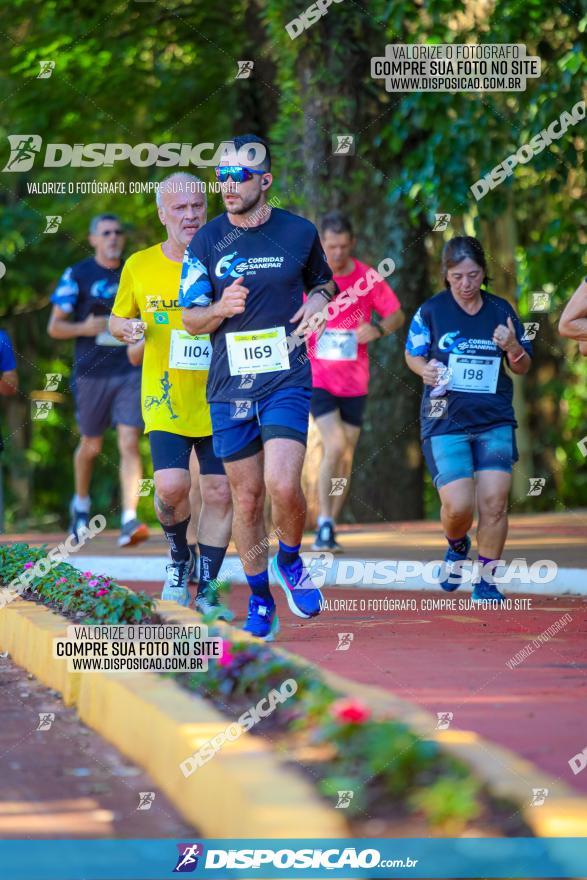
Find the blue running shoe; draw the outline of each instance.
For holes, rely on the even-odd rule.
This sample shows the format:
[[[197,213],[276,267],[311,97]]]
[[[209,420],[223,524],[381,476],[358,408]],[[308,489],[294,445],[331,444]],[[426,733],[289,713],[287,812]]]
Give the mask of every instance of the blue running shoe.
[[[279,621],[276,612],[276,607],[274,602],[268,602],[262,598],[251,594],[249,601],[247,620],[243,630],[260,639],[267,641],[273,641],[279,630]]]
[[[505,601],[505,597],[497,588],[494,584],[488,582],[482,578],[475,586],[472,595],[472,601],[482,602],[498,601],[500,604]]]
[[[279,564],[277,555],[271,562],[272,571],[277,581],[284,591],[289,607],[293,614],[306,619],[316,616],[322,611],[323,597],[319,589],[316,587],[300,556],[291,566],[284,566]]]
[[[445,573],[445,577],[439,581],[439,585],[444,591],[451,592],[459,588],[462,584],[462,578],[456,574],[452,577],[453,563],[460,561],[465,561],[468,557],[471,546],[471,541],[468,535],[466,537],[466,550],[464,554],[460,554],[455,551],[449,546],[444,557],[444,564],[443,569]]]

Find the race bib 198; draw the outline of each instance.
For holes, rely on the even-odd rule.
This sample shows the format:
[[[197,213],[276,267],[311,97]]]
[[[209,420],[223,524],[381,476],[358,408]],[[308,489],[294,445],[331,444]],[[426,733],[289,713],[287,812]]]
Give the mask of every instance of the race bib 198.
[[[358,344],[356,331],[352,330],[347,331],[326,329],[318,340],[316,351],[316,356],[321,359],[335,361],[352,361],[357,360]]]
[[[230,374],[234,376],[238,375],[275,372],[289,369],[289,358],[284,327],[276,327],[248,332],[234,332],[226,334],[226,342]]]
[[[212,352],[209,334],[193,336],[182,330],[172,330],[171,335],[169,358],[169,367],[175,369],[186,370],[205,371],[209,370]]]
[[[496,391],[501,361],[499,357],[468,356],[452,353],[449,357],[449,369],[453,372],[448,388],[453,391],[458,391],[472,393],[495,393]]]

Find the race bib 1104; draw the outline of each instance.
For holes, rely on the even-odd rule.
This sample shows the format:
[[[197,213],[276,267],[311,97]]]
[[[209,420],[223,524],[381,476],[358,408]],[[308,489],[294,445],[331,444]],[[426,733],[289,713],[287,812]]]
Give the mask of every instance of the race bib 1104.
[[[183,330],[172,330],[171,334],[169,358],[169,367],[175,369],[201,371],[209,370],[212,352],[212,348],[209,335],[203,335],[193,336]]]

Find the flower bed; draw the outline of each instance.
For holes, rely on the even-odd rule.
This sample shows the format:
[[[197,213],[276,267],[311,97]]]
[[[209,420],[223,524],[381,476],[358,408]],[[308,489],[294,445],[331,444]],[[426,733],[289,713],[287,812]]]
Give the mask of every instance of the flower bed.
[[[24,543],[11,544],[0,544],[0,578],[5,588],[0,593],[0,609],[18,596],[40,602],[69,617],[89,623],[125,624],[152,619],[154,604],[152,598],[143,593],[132,593],[106,576],[96,576],[89,572],[82,573],[66,562],[58,562],[48,557],[46,547],[31,547]],[[45,559],[47,564],[38,566]]]
[[[252,730],[271,738],[272,744],[312,778],[319,791],[334,806],[342,799],[355,836],[369,836],[369,820],[379,819],[379,827],[390,818],[397,824],[409,819],[411,828],[420,827],[424,833],[458,834],[478,823],[498,834],[531,835],[512,803],[495,803],[467,767],[444,753],[436,743],[417,736],[399,721],[373,718],[370,708],[359,700],[345,698],[324,683],[315,667],[299,664],[272,651],[269,646],[237,641],[225,641],[223,657],[209,663],[208,671],[174,676],[186,688],[206,695],[231,717],[236,718],[273,689],[278,690],[284,681],[291,678],[298,684],[295,693]]]
[[[170,676],[186,689],[202,695],[214,702],[229,718],[236,718],[290,678],[296,683],[296,691],[266,718],[259,720],[251,732],[271,737],[272,745],[310,777],[323,796],[334,806],[344,793],[346,814],[354,836],[393,836],[387,824],[385,830],[380,825],[392,819],[392,833],[404,820],[409,820],[408,837],[416,827],[421,833],[458,834],[480,822],[484,832],[527,836],[531,834],[514,805],[495,803],[465,765],[444,754],[436,742],[421,739],[398,721],[373,718],[369,707],[357,699],[347,699],[325,684],[316,668],[299,663],[272,650],[269,645],[240,640],[236,630],[232,641],[224,640],[224,651],[219,661],[210,661],[206,672]],[[45,573],[35,566],[47,557],[46,547],[32,548],[25,544],[0,545],[0,581],[13,592],[0,591],[0,609],[16,595],[42,603],[76,621],[115,624],[158,621],[152,597],[130,591],[106,577],[80,572],[66,562],[53,563]],[[28,587],[22,592],[17,584],[23,574],[28,576]],[[221,635],[212,623],[209,627],[209,635]],[[373,834],[372,820],[380,821],[379,831]]]

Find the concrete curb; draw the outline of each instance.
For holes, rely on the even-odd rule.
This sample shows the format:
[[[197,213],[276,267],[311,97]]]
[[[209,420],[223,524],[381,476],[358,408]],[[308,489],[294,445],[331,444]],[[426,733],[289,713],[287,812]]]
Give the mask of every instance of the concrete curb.
[[[68,673],[65,660],[52,659],[53,638],[64,634],[69,621],[46,608],[18,598],[0,612],[0,648],[47,686],[60,692],[67,705],[76,705],[81,719],[132,760],[147,770],[181,815],[207,838],[245,838],[300,837],[345,838],[346,826],[338,814],[322,802],[309,782],[280,762],[264,739],[245,733],[233,742],[227,742],[214,757],[186,779],[178,768],[180,763],[231,722],[202,697],[188,694],[172,681],[152,673]],[[157,610],[164,619],[194,623],[200,620],[200,615],[169,602],[159,602]]]

